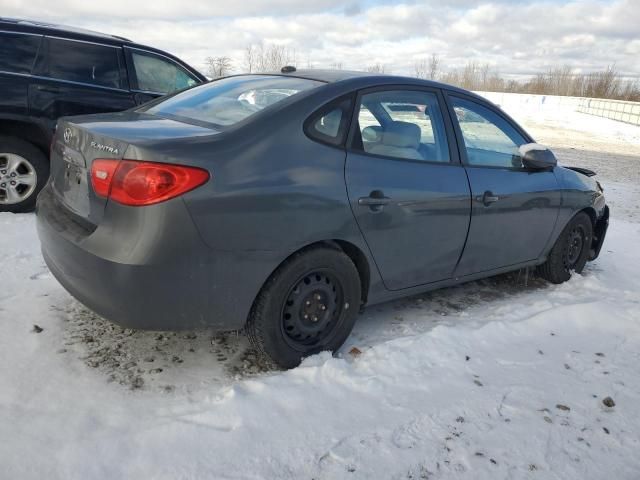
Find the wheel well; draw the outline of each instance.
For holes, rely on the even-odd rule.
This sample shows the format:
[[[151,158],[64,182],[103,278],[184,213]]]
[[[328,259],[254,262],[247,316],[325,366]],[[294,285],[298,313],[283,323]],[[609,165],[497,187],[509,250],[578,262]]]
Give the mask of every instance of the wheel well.
[[[49,145],[45,134],[40,127],[32,123],[14,120],[5,120],[0,120],[0,134],[19,138],[36,146],[46,155],[48,152]]]
[[[361,288],[361,301],[363,306],[366,302],[368,297],[370,282],[370,272],[369,263],[366,257],[359,247],[347,241],[333,239],[331,240],[321,241],[306,245],[293,252],[277,266],[274,272],[291,257],[305,250],[312,249],[316,247],[327,247],[341,251],[351,259],[355,265],[360,278]],[[272,273],[269,278],[274,274]]]
[[[580,211],[585,213],[590,217],[592,224],[592,226],[595,228],[597,221],[597,216],[594,208],[590,207],[587,207]]]
[[[342,240],[333,240],[332,243],[338,246],[354,263],[358,271],[361,283],[361,294],[362,304],[364,305],[367,301],[370,283],[370,270],[369,263],[365,255],[359,247],[349,242]]]

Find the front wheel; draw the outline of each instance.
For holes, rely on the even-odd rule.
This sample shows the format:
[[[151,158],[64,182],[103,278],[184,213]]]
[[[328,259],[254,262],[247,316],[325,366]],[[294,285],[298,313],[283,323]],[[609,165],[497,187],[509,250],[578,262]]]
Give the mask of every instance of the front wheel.
[[[251,343],[261,356],[284,368],[292,368],[298,365],[304,357],[323,351],[335,351],[343,344],[352,330],[360,304],[361,286],[358,271],[349,257],[341,251],[326,247],[315,247],[297,253],[281,265],[269,279],[254,302],[247,324],[247,333]]]
[[[542,277],[551,282],[557,284],[562,283],[570,279],[572,272],[581,273],[588,259],[592,243],[593,227],[590,217],[585,212],[580,212],[569,222],[558,238],[550,253],[546,262],[538,267],[538,272]]]

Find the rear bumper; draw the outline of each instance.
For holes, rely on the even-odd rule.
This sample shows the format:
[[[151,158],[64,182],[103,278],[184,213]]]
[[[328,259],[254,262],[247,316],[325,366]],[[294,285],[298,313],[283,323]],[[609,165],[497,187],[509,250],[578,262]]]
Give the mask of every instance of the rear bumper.
[[[247,273],[243,268],[244,264],[228,252],[214,252],[202,242],[182,201],[168,202],[158,205],[159,209],[147,208],[121,215],[113,211],[105,213],[105,221],[96,229],[83,235],[71,221],[65,219],[48,185],[38,198],[37,225],[44,259],[52,273],[68,292],[87,307],[103,317],[123,327],[150,330],[178,330],[204,328],[213,328],[219,330],[235,330],[244,325],[252,302],[259,287],[242,280]],[[114,205],[112,209],[131,208]],[[122,218],[111,223],[108,218]],[[130,218],[140,214],[143,218]]]
[[[592,247],[590,256],[589,260],[595,260],[599,255],[605,239],[609,224],[609,216],[610,214],[609,207],[605,205],[604,210],[602,216],[598,219],[594,228],[593,237]]]

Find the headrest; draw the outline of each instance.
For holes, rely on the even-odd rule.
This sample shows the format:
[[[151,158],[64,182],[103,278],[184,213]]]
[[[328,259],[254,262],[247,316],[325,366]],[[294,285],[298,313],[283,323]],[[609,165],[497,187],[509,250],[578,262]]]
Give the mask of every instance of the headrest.
[[[412,123],[399,121],[394,121],[385,126],[385,130],[382,139],[382,143],[386,145],[404,148],[412,148],[416,149],[420,146],[421,131],[418,125]]]

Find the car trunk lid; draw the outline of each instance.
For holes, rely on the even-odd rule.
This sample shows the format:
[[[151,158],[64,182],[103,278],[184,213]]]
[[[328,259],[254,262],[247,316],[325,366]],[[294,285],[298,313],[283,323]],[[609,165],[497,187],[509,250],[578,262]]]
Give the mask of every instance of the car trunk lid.
[[[142,147],[159,142],[198,135],[214,135],[216,131],[202,127],[143,114],[125,112],[121,114],[95,115],[60,120],[51,148],[51,181],[54,193],[58,201],[74,215],[94,226],[98,224],[101,220],[108,200],[96,194],[91,185],[91,166],[96,159],[107,159],[122,160],[130,146]]]

